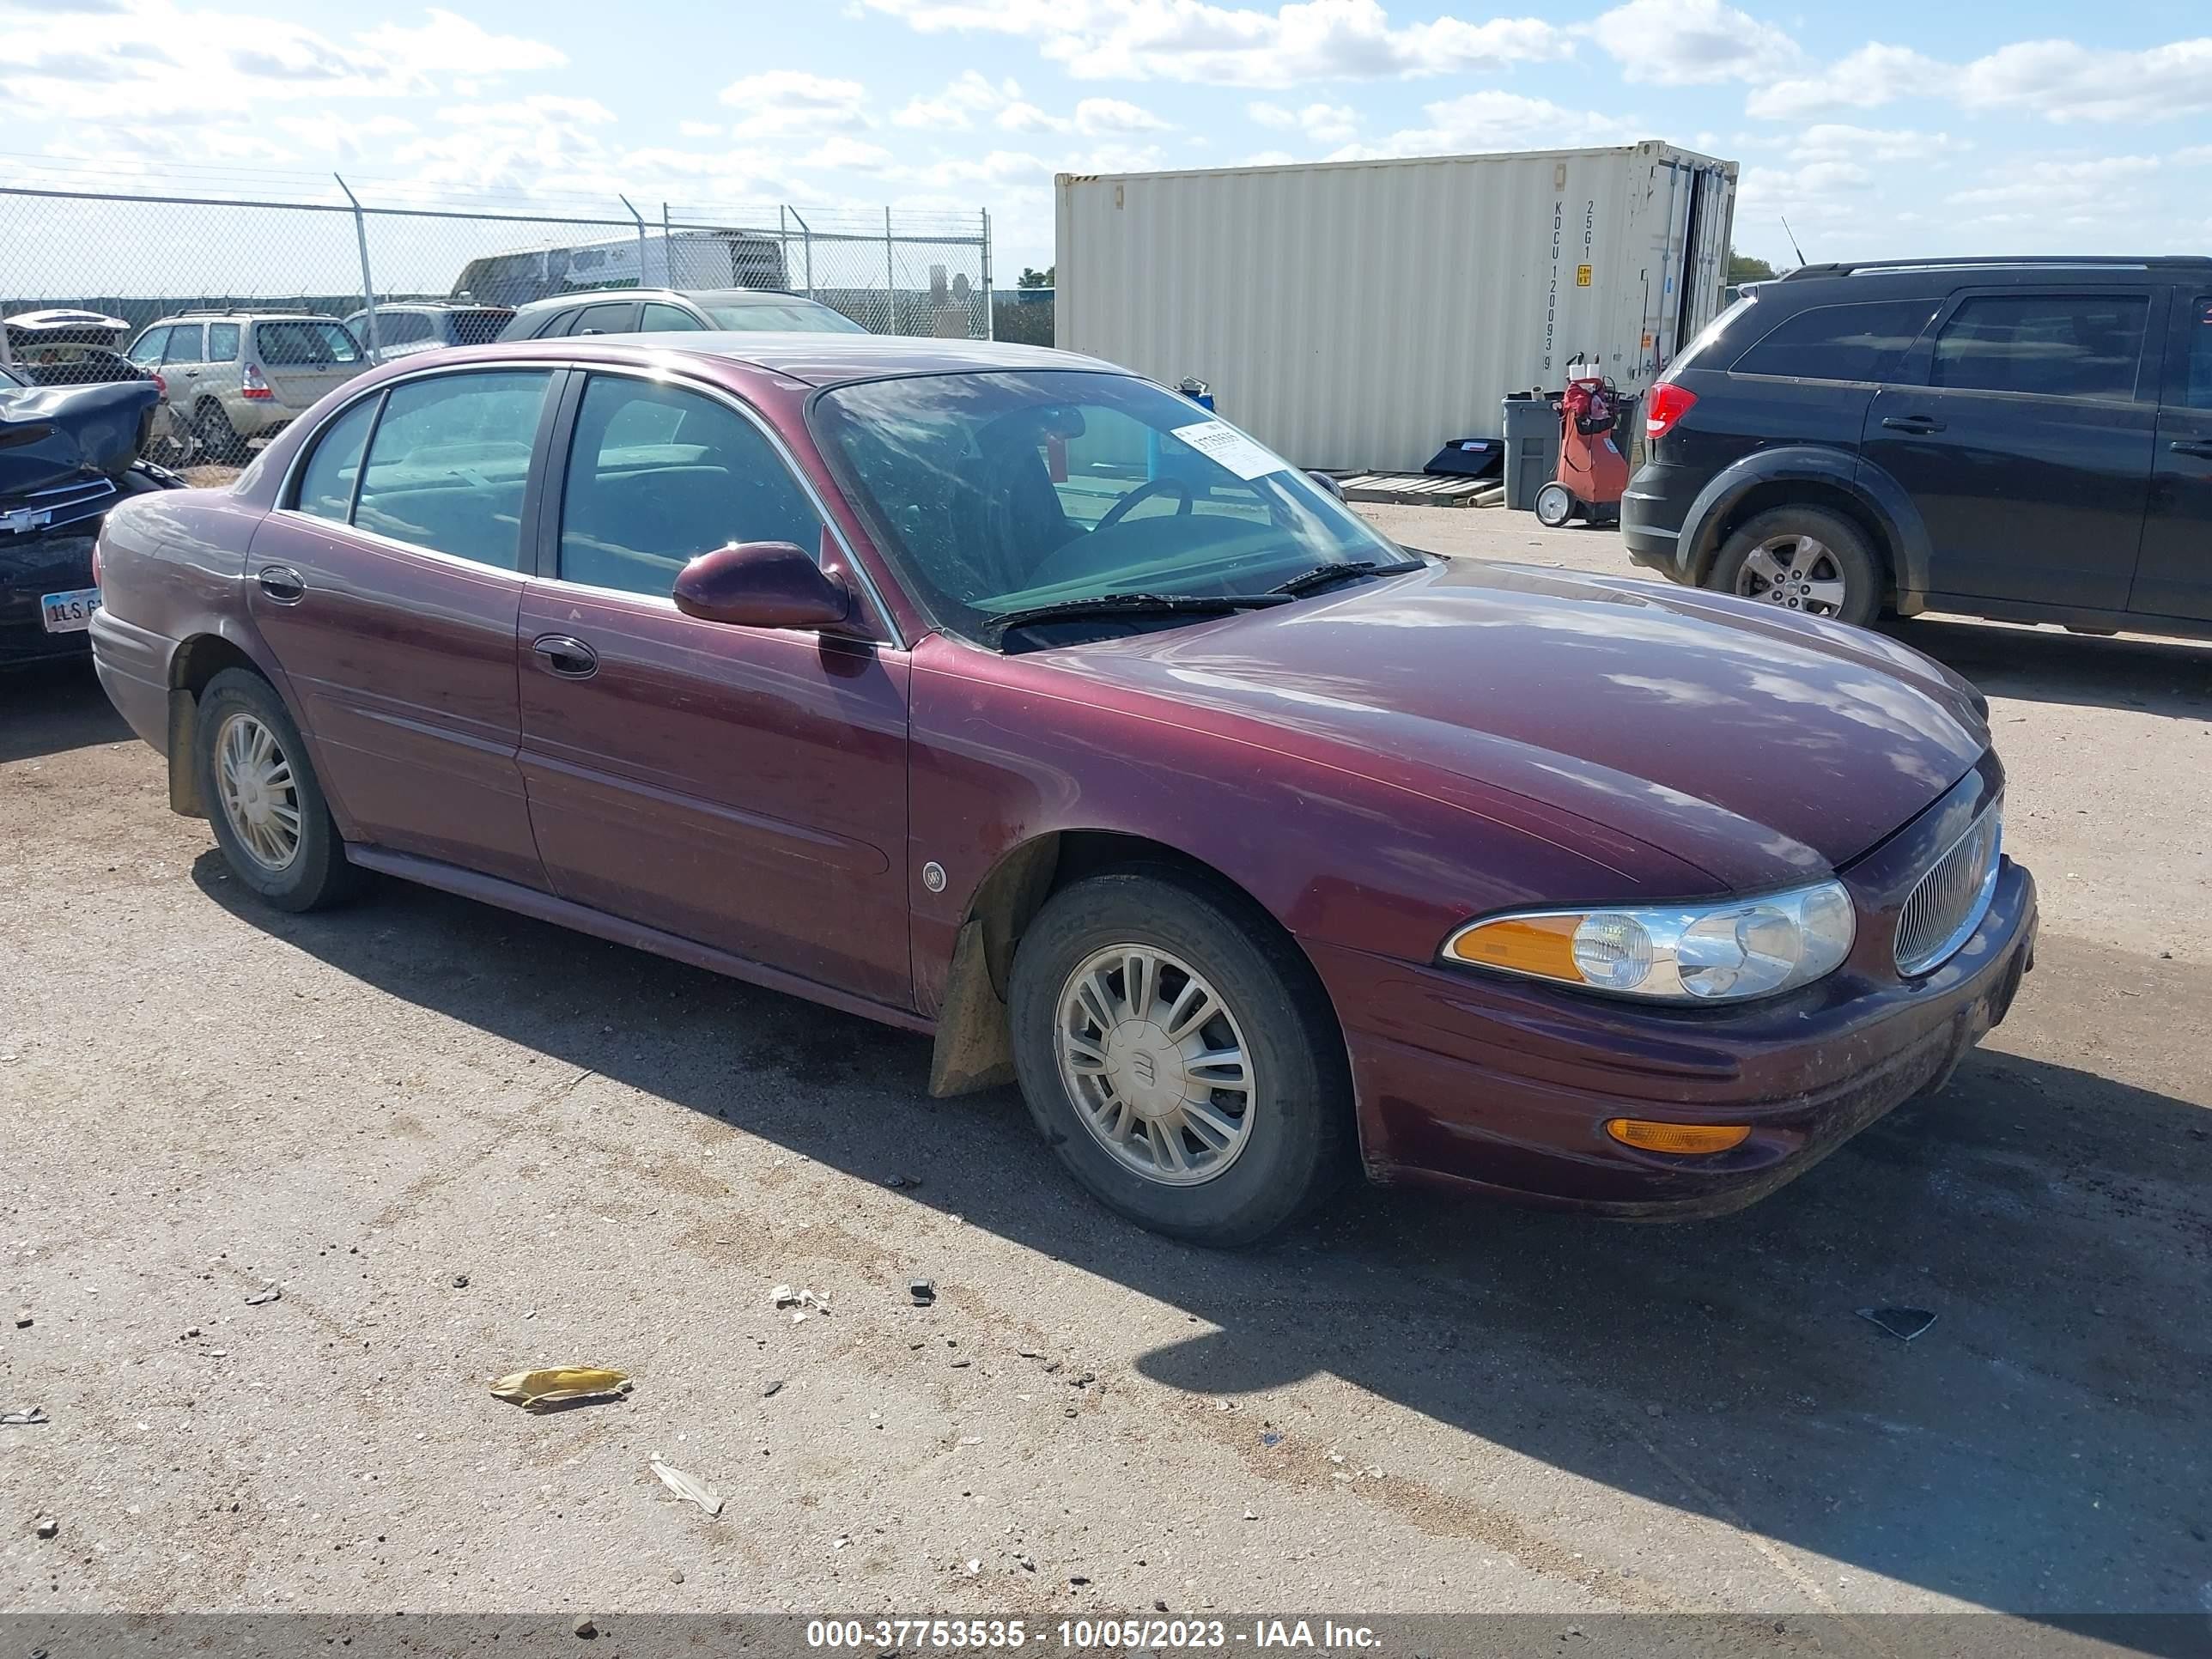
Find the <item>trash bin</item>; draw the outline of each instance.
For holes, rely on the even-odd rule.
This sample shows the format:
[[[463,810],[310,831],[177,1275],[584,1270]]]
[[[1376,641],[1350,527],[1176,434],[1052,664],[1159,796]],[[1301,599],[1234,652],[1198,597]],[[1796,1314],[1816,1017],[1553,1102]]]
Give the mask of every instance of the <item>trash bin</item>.
[[[1504,506],[1514,510],[1533,510],[1538,491],[1557,474],[1561,443],[1560,416],[1547,397],[1514,393],[1502,399],[1501,414],[1506,447]]]

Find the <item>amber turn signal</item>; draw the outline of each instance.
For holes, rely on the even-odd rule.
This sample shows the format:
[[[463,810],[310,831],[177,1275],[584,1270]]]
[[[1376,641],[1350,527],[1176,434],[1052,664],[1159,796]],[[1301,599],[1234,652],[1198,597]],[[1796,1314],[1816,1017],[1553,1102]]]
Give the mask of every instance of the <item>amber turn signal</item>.
[[[1742,1143],[1751,1133],[1748,1126],[1685,1124],[1615,1117],[1605,1122],[1606,1132],[1617,1141],[1642,1150],[1681,1155],[1711,1153],[1729,1150]]]

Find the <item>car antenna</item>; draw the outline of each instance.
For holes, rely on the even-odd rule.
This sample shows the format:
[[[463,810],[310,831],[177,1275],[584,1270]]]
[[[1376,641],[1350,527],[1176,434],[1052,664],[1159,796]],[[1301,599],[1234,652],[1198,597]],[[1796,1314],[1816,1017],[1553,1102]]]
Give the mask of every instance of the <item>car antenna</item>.
[[[1801,267],[1807,264],[1804,255],[1787,222],[1786,216],[1778,216],[1783,227],[1790,241],[1795,254]]]

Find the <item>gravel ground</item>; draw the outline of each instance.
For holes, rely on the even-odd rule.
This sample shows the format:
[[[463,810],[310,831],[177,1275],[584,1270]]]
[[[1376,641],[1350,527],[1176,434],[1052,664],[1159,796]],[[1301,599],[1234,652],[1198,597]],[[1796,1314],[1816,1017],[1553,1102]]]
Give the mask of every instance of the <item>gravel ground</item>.
[[[386,882],[356,908],[303,919],[254,908],[226,878],[204,826],[168,814],[157,758],[128,738],[84,672],[0,683],[1,1410],[41,1406],[50,1422],[0,1428],[0,1611],[231,1608],[1364,1611],[2205,1611],[2212,1606],[2212,1486],[2203,1413],[2212,1364],[2212,651],[1927,620],[1901,630],[1985,686],[2012,778],[2011,843],[2043,883],[2042,956],[2012,1015],[1942,1095],[1900,1111],[1753,1212],[1711,1223],[1640,1229],[1401,1193],[1358,1192],[1273,1249],[1216,1256],[1138,1234],[1073,1194],[1010,1091],[932,1103],[921,1040],[448,897]],[[1407,540],[1444,550],[1622,570],[1618,538],[1497,512],[1377,511]],[[533,1417],[489,1396],[487,1377],[555,1362],[619,1365],[636,1378],[628,1399]],[[713,1519],[654,1480],[655,1452],[726,1498]],[[1939,1316],[1910,1346],[1855,1315],[1905,1304]],[[801,1322],[769,1305],[774,1285],[811,1288],[830,1306]]]

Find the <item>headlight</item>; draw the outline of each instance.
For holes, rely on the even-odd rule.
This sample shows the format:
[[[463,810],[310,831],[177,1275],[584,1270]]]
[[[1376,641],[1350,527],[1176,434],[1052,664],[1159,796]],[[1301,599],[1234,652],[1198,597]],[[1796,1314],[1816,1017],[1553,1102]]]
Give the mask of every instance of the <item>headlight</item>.
[[[1622,995],[1684,1002],[1736,1001],[1778,994],[1814,981],[1835,969],[1848,953],[1855,934],[1855,910],[1843,885],[1832,880],[1787,892],[1703,905],[1523,912],[1472,922],[1449,936],[1439,956],[1444,963],[1477,965]]]

